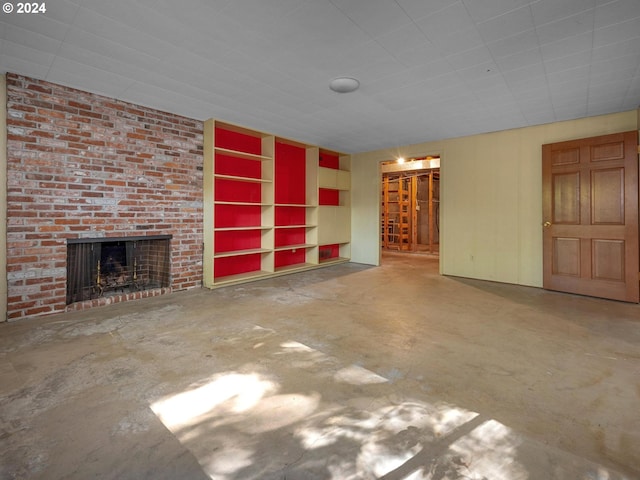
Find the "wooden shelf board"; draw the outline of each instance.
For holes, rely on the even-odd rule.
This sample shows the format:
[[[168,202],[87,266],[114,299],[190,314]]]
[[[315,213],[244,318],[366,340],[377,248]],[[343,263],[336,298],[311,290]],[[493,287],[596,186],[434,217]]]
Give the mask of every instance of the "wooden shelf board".
[[[317,267],[317,265],[309,263],[301,263],[299,264],[289,265],[275,268],[275,273],[295,273],[293,272],[308,270],[312,268]]]
[[[213,203],[216,205],[223,205],[250,206],[269,206],[272,204],[268,203],[248,202],[225,201],[214,201]]]
[[[275,135],[257,130],[253,130],[247,127],[219,120],[211,119],[214,123],[216,128],[221,128],[221,129],[243,134],[255,137],[262,138],[272,137]]]
[[[274,204],[276,208],[277,207],[293,207],[308,208],[312,208],[317,206],[318,205],[306,204]]]
[[[291,245],[279,246],[274,248],[274,251],[284,251],[296,249],[304,249],[311,248],[317,246],[314,244],[299,244],[297,245]]]
[[[326,265],[349,262],[348,261],[350,260],[348,258],[338,257],[333,257],[335,258],[331,258],[323,260],[321,259],[319,262],[320,265]]]
[[[303,225],[275,225],[275,227],[273,228],[280,229],[284,229],[303,228],[312,228],[317,226],[318,225],[305,224]]]
[[[268,272],[259,270],[261,271],[256,271],[248,272],[240,274],[230,275],[219,277],[214,278],[214,286],[220,286],[233,284],[238,283],[242,283],[246,281],[269,277],[269,276],[273,275],[273,272]]]
[[[219,147],[215,147],[215,152],[239,158],[260,161],[265,161],[272,160],[272,157],[253,154],[243,152],[224,148]]]
[[[314,148],[314,146],[294,140],[277,136],[279,137],[275,137],[275,142],[278,143],[285,144],[297,147],[306,149],[309,148]]]
[[[212,289],[244,283],[248,281],[272,278],[283,275],[292,274],[343,263],[349,262],[348,258],[335,258],[330,261],[326,261],[318,264],[312,263],[306,263],[279,267],[273,272],[257,271],[240,274],[221,277],[214,279],[214,284],[207,287]]]
[[[266,249],[259,248],[261,249],[255,249],[239,250],[220,252],[214,254],[214,258],[220,258],[238,256],[254,254],[268,253],[272,250]]]
[[[242,227],[216,227],[215,226],[214,231],[218,232],[223,231],[233,231],[254,230],[269,230],[273,228],[272,226],[244,226]]]
[[[214,178],[219,179],[234,181],[246,182],[251,183],[272,183],[272,180],[257,178],[237,176],[230,175],[214,174]]]

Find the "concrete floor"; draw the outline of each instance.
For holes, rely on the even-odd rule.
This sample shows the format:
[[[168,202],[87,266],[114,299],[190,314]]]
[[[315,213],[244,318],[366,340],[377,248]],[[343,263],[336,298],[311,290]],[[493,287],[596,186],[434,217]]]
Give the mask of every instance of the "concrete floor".
[[[346,264],[215,291],[195,290],[90,310],[0,325],[0,478],[5,479],[317,479],[533,479],[640,479],[640,306],[508,285],[437,276],[437,259],[423,255],[385,254],[382,268]]]

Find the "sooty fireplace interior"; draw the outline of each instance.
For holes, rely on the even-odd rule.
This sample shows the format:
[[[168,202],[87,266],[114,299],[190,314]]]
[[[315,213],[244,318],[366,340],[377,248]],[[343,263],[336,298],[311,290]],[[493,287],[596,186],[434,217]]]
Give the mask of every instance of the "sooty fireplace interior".
[[[170,286],[170,245],[171,235],[115,238],[69,239],[67,243],[67,288],[66,301],[67,305],[100,297]]]

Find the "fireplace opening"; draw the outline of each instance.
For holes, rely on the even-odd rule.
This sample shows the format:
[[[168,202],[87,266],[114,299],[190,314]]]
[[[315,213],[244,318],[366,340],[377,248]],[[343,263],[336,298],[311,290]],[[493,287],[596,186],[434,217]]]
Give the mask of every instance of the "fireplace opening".
[[[170,243],[171,235],[166,236],[117,238],[69,239],[67,245],[67,290],[66,305],[96,298],[159,288],[170,287]]]

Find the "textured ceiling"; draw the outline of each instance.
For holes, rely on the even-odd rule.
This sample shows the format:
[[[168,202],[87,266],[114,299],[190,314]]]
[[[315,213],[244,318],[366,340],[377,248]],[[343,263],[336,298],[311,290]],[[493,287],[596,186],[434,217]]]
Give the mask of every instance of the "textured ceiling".
[[[640,0],[158,0],[48,0],[45,14],[0,14],[0,71],[26,75],[199,119],[216,118],[346,152],[360,152],[433,140],[635,109],[640,105]],[[329,91],[329,80],[342,75],[358,77],[362,88],[348,95]]]

